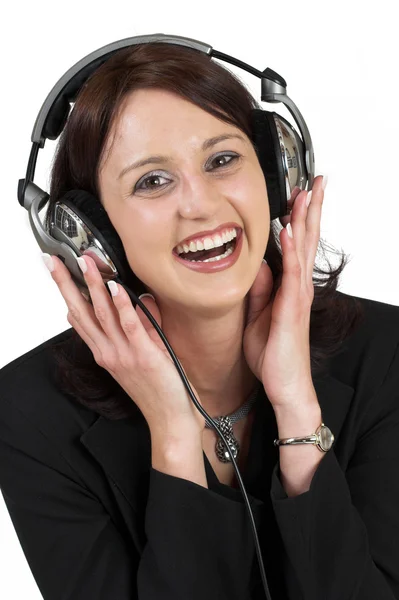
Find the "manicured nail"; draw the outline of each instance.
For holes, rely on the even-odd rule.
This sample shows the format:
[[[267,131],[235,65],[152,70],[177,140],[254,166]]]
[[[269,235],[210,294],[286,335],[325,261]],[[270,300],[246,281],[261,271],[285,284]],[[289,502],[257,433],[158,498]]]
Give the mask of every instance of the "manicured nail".
[[[50,272],[52,272],[54,269],[54,263],[51,257],[48,253],[42,253],[41,255],[44,263]]]
[[[323,191],[325,190],[328,180],[328,175],[324,175],[323,178],[322,187]]]
[[[78,264],[80,268],[83,273],[86,273],[87,269],[87,265],[83,257],[82,256],[76,258]]]
[[[110,279],[107,283],[108,287],[111,292],[112,296],[114,296],[118,295],[119,292],[118,287],[115,281],[111,280]]]
[[[151,297],[155,302],[155,299],[153,295],[149,293],[145,293],[141,294],[138,298],[141,300],[144,297]]]
[[[309,191],[306,198],[306,207],[308,207],[311,201],[312,195],[312,191]]]
[[[289,221],[286,226],[287,231],[290,238],[293,238],[293,234],[291,224]]]

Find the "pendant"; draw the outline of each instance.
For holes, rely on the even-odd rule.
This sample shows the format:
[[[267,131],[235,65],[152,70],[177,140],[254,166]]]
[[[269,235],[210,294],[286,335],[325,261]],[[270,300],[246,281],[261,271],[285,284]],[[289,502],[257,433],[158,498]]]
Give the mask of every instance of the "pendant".
[[[216,420],[219,428],[225,437],[232,452],[234,459],[237,457],[240,449],[239,441],[234,437],[232,424],[230,418],[227,416],[223,416]],[[225,445],[222,439],[220,437],[216,443],[215,448],[215,452],[219,460],[223,463],[232,462],[231,458]]]

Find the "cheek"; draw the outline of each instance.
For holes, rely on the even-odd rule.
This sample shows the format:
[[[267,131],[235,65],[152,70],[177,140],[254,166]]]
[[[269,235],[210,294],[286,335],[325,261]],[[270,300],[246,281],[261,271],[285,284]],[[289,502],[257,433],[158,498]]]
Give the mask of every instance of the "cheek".
[[[236,202],[236,206],[244,222],[244,226],[253,231],[269,231],[270,225],[270,209],[267,192],[265,179],[262,172],[259,173],[259,170],[252,170],[245,179],[240,181],[234,192],[234,197]]]
[[[265,183],[260,182],[260,185],[252,188],[252,192],[250,204],[250,212],[246,211],[246,227],[248,228],[250,240],[252,243],[252,249],[257,253],[263,254],[266,249],[270,234],[270,208]]]
[[[265,204],[264,203],[268,204],[268,199],[266,183],[262,170],[255,165],[250,164],[235,180],[230,194],[239,201],[240,205],[244,204],[252,209],[258,209]]]
[[[105,207],[109,218],[121,241],[128,261],[131,268],[140,278],[139,272],[143,275],[152,268],[151,265],[158,265],[160,256],[165,255],[165,248],[169,248],[171,241],[167,234],[168,229],[167,225],[169,216],[160,214],[159,207],[151,206],[150,201],[136,201],[129,198],[113,198],[110,194],[106,197],[108,201]]]
[[[129,215],[119,224],[118,232],[123,244],[127,259],[131,268],[139,278],[147,279],[151,271],[159,269],[159,265],[162,259],[171,244],[170,239],[166,235],[167,228],[158,223],[156,228],[136,217]]]

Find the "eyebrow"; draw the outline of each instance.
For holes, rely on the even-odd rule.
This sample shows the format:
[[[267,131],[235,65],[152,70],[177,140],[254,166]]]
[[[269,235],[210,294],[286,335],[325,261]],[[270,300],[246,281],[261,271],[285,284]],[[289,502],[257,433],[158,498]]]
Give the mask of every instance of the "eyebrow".
[[[172,157],[164,155],[154,155],[140,160],[133,163],[124,168],[119,175],[117,179],[121,179],[128,171],[136,169],[150,163],[157,164],[173,160]],[[240,139],[245,143],[246,141],[244,137],[238,134],[224,134],[222,135],[216,136],[208,139],[203,142],[201,149],[203,151],[207,150],[218,143],[227,139],[236,138]]]

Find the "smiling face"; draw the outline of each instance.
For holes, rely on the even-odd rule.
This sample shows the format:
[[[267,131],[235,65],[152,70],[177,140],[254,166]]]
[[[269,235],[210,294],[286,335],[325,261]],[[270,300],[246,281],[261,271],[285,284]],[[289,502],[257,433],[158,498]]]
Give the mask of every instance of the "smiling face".
[[[265,179],[253,146],[248,138],[240,129],[221,120],[175,94],[161,89],[145,89],[135,91],[126,98],[119,117],[112,128],[105,147],[104,159],[99,168],[100,199],[123,244],[130,267],[162,305],[189,307],[193,310],[235,305],[244,299],[258,272],[267,244],[270,225],[270,214]],[[229,268],[212,273],[197,272],[188,268],[174,256],[173,249],[184,239],[201,232],[215,229],[225,224],[235,223],[242,228],[242,249],[238,260]],[[127,169],[133,164],[156,155],[164,155],[162,162],[153,162]],[[234,136],[204,148],[204,141],[223,135]]]

